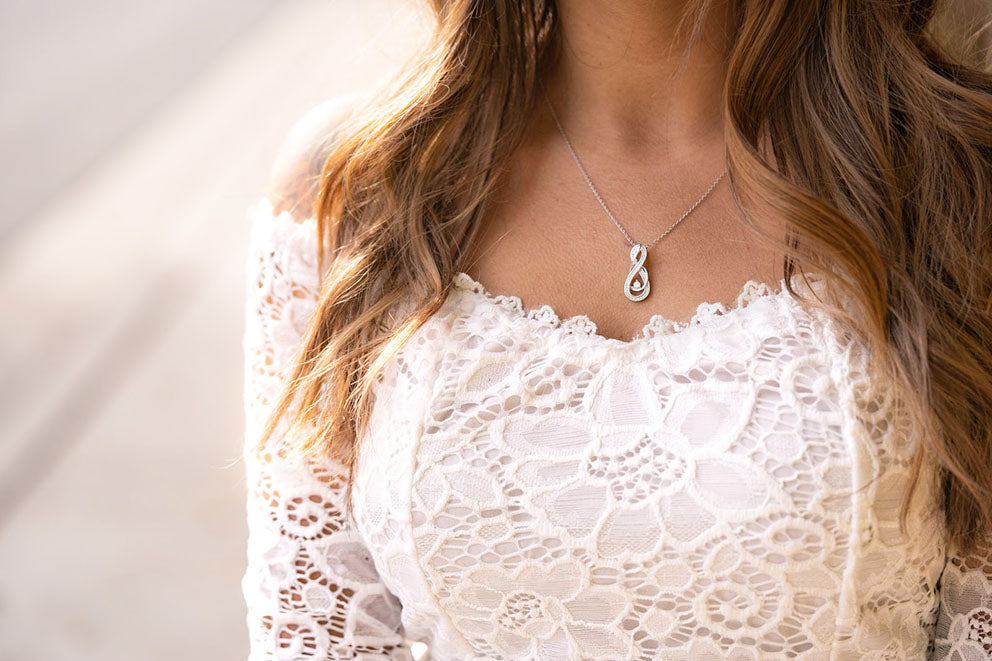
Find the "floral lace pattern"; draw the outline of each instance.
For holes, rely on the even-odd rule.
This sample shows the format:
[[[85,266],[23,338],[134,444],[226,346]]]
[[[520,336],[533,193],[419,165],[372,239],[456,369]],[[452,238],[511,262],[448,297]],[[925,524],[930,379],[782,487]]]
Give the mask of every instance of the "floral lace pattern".
[[[526,311],[517,297],[492,295],[465,274],[458,274],[442,309],[412,336],[383,373],[355,477],[355,518],[344,518],[341,469],[332,462],[290,462],[280,448],[250,449],[316,302],[316,239],[313,219],[298,222],[263,200],[252,207],[252,249],[248,260],[245,334],[249,561],[243,582],[253,659],[410,658],[413,640],[427,644],[431,661],[502,659],[984,659],[992,656],[992,561],[958,557],[945,549],[932,479],[914,497],[905,533],[897,524],[916,437],[893,416],[886,395],[866,378],[864,353],[827,320],[808,313],[782,288],[747,282],[732,307],[703,303],[686,323],[655,317],[629,342],[602,337],[585,315],[562,319],[548,306]]]
[[[315,229],[298,226],[288,213],[275,218],[269,205],[253,207],[249,255],[246,264],[245,328],[244,332],[246,433],[244,451],[247,484],[248,562],[242,581],[250,641],[250,661],[313,659],[412,659],[400,629],[398,601],[381,584],[364,541],[343,514],[344,487],[341,467],[329,461],[291,459],[283,445],[287,424],[282,421],[270,444],[255,450],[268,413],[279,392],[307,322],[314,309],[318,286]]]

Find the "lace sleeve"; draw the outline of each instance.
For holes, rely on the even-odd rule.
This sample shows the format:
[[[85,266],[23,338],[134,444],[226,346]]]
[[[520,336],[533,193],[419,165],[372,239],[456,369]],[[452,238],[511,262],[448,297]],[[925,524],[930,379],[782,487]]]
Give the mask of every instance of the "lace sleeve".
[[[267,199],[248,209],[251,230],[246,269],[245,325],[243,339],[245,375],[244,396],[246,426],[244,457],[247,483],[248,561],[241,585],[246,604],[251,661],[283,659],[412,659],[400,622],[400,604],[381,582],[365,545],[344,512],[344,484],[341,466],[324,459],[291,459],[277,446],[289,424],[284,422],[261,452],[253,449],[264,425],[270,404],[274,403],[307,322],[315,307],[318,281],[314,222],[297,223],[287,212],[275,216]]]
[[[992,659],[992,534],[975,553],[963,558],[949,549],[939,584],[939,604],[936,623],[932,659],[936,661],[987,661]]]

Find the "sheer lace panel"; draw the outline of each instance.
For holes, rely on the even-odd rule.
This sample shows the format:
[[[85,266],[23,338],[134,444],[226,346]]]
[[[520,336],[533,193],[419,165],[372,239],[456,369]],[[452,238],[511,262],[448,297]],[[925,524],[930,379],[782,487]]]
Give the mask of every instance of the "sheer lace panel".
[[[286,453],[285,422],[267,447],[254,451],[267,414],[275,400],[317,299],[316,244],[312,224],[299,224],[285,212],[276,219],[265,201],[251,208],[251,236],[246,268],[246,323],[244,332],[246,437],[244,457],[247,477],[248,563],[242,582],[251,646],[250,661],[293,659],[411,658],[402,634],[399,602],[381,583],[369,552],[344,514],[343,468],[329,460],[290,460]]]
[[[992,535],[990,535],[976,553],[965,556],[951,549],[940,580],[940,604],[935,632],[934,659],[954,661],[986,661],[992,658]]]

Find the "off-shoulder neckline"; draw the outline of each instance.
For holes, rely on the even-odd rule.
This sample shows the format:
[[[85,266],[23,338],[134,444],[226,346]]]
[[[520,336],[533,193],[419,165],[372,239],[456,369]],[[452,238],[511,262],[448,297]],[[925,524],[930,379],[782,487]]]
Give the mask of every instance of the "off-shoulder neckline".
[[[672,319],[656,312],[631,339],[614,338],[599,334],[596,323],[585,314],[563,317],[548,303],[525,309],[520,297],[512,294],[497,294],[490,291],[481,283],[463,271],[454,273],[452,287],[474,299],[499,310],[518,323],[531,324],[568,335],[584,336],[596,342],[614,346],[629,347],[660,337],[679,334],[693,328],[700,328],[750,315],[762,306],[752,306],[761,301],[773,302],[797,302],[787,289],[785,277],[779,280],[778,289],[774,289],[770,284],[752,279],[746,282],[740,287],[733,303],[728,306],[720,302],[701,301],[689,319],[682,321]],[[803,273],[797,272],[791,275],[791,283],[794,290],[801,290],[803,283]],[[814,288],[821,282],[807,271],[806,276]]]

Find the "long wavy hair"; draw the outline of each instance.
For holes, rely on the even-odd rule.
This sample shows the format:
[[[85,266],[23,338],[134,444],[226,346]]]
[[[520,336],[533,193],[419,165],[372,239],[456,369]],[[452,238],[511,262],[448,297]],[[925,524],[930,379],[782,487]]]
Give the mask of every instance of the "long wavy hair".
[[[992,83],[983,23],[992,12],[987,4],[969,15],[959,12],[963,3],[932,0],[731,0],[736,23],[727,54],[729,69],[722,96],[730,187],[757,241],[774,242],[784,254],[783,273],[789,293],[802,299],[790,284],[795,268],[816,270],[840,296],[814,302],[871,349],[873,373],[921,429],[911,488],[902,503],[901,524],[924,461],[936,466],[948,539],[966,552],[992,529]],[[348,503],[358,447],[369,417],[377,375],[409,336],[442,305],[464,261],[499,175],[522,136],[538,97],[539,79],[561,54],[560,22],[555,0],[430,0],[436,26],[429,41],[379,94],[329,134],[313,181],[312,210],[321,244],[318,266],[322,276],[319,299],[285,386],[259,441],[264,445],[284,415],[290,414],[292,453],[331,455],[347,467]],[[687,1],[679,32],[683,64],[713,0]],[[786,242],[763,233],[745,210],[756,199],[788,222]],[[417,303],[412,313],[397,323],[390,310],[407,296]]]

